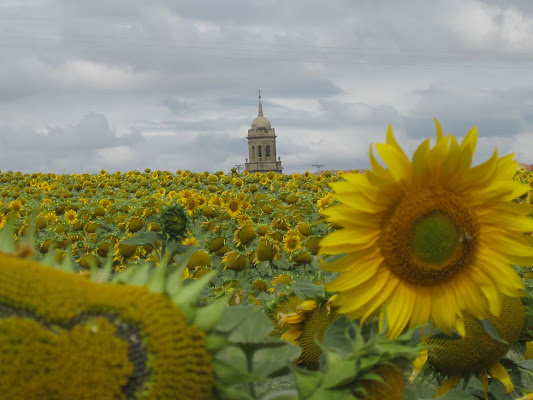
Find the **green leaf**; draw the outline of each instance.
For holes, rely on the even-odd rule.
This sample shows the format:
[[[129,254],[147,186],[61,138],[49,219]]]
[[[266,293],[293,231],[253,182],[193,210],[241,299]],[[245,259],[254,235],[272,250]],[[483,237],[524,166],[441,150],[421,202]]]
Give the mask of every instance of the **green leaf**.
[[[120,243],[131,245],[143,246],[146,245],[152,245],[153,247],[153,244],[156,238],[156,232],[150,231],[148,232],[144,232],[136,236],[124,239]]]
[[[217,399],[224,400],[255,400],[251,396],[242,390],[219,382],[215,382],[215,386],[217,394]]]
[[[514,342],[505,357],[510,359],[514,361],[520,361],[524,359],[524,355],[526,351],[526,342],[521,340],[519,340]]]
[[[283,343],[281,346],[272,348],[272,347],[261,349],[255,352],[253,358],[253,373],[259,376],[270,377],[275,375],[288,368],[287,363],[295,361],[299,356],[301,352],[301,348],[290,343]]]
[[[230,384],[234,384],[258,380],[257,376],[251,374],[248,370],[246,355],[240,347],[229,345],[217,353],[213,361],[215,368],[215,373],[218,379],[222,380],[226,383]]]
[[[257,307],[252,305],[241,305],[239,306],[226,308],[221,319],[214,330],[221,333],[230,332],[246,318],[253,313],[257,312]]]
[[[509,344],[501,338],[491,321],[487,319],[482,319],[484,320],[477,320],[478,322],[481,326],[486,332],[488,334],[495,340],[502,343],[507,344]]]
[[[317,297],[324,297],[325,293],[325,289],[323,285],[316,285],[306,279],[302,278],[295,278],[293,288],[294,292],[297,296],[305,299]]]
[[[201,330],[205,331],[209,331],[213,329],[221,318],[223,312],[226,307],[227,302],[232,295],[229,293],[224,296],[212,301],[207,305],[197,308],[195,317],[192,324]]]
[[[334,349],[341,357],[346,358],[354,352],[354,345],[353,341],[356,336],[358,336],[356,332],[354,323],[347,317],[343,316],[334,321],[327,330],[322,343],[321,347],[325,348]]]
[[[196,303],[199,299],[199,297],[204,288],[209,282],[217,273],[217,271],[211,271],[196,280],[192,280],[189,284],[183,286],[180,290],[175,292],[171,296],[172,301],[183,311],[187,308]]]
[[[146,263],[141,265],[138,267],[130,267],[134,272],[130,279],[127,282],[127,284],[137,286],[144,286],[148,281],[150,277],[151,273],[151,269],[150,265]]]
[[[327,371],[321,386],[327,389],[343,386],[354,380],[354,379],[357,374],[357,364],[352,360],[342,360],[333,352],[327,352]]]
[[[298,393],[296,390],[279,390],[281,391],[277,391],[270,393],[266,396],[261,398],[261,400],[299,400]]]
[[[271,341],[271,339],[268,335],[274,329],[272,321],[256,306],[256,311],[252,313],[237,326],[233,331],[228,338],[229,341],[235,343],[261,343],[267,341]]]
[[[322,380],[322,374],[312,371],[306,370],[296,366],[290,366],[291,369],[296,380],[296,386],[301,399],[309,399],[313,392],[319,387]]]
[[[519,361],[515,363],[522,368],[523,368],[527,370],[533,370],[533,360],[525,360],[523,361]]]
[[[166,268],[162,266],[156,266],[151,272],[151,274],[146,284],[147,288],[152,292],[157,293],[164,293],[165,289]]]

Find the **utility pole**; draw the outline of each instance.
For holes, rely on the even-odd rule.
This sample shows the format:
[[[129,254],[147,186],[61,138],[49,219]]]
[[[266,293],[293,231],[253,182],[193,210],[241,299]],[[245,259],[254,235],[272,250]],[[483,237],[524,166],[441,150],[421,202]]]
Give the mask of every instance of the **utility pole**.
[[[238,164],[235,165],[235,166],[237,169],[237,173],[240,173],[242,167],[243,169],[244,167],[244,165]]]
[[[320,164],[313,164],[312,166],[316,167],[317,169],[317,173],[320,173],[320,168],[326,165]]]

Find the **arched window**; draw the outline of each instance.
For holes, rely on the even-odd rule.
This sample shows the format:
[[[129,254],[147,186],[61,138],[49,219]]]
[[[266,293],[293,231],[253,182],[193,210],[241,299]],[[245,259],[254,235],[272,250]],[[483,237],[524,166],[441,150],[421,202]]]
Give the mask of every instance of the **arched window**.
[[[267,145],[265,149],[265,151],[267,159],[270,157],[270,145]]]
[[[252,146],[251,158],[254,159],[255,159],[255,146]]]
[[[258,157],[261,158],[262,156],[262,149],[260,144],[258,147]]]

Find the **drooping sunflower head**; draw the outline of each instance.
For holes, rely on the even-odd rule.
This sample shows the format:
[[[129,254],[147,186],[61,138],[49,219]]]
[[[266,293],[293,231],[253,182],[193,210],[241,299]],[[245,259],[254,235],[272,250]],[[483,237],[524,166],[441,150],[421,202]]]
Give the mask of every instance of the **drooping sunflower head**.
[[[432,148],[428,139],[422,142],[410,161],[397,142],[389,126],[386,143],[375,144],[376,149],[388,168],[381,166],[370,150],[371,169],[364,174],[345,174],[343,182],[332,183],[334,198],[341,203],[327,208],[323,212],[333,224],[340,227],[321,241],[320,254],[346,255],[323,265],[324,269],[342,273],[327,289],[339,292],[334,305],[354,319],[367,317],[381,306],[389,327],[389,337],[397,337],[407,326],[413,327],[430,321],[449,336],[455,330],[463,337],[465,333],[463,315],[465,311],[480,319],[500,314],[503,295],[518,297],[524,284],[510,265],[533,265],[533,247],[524,234],[533,230],[532,207],[511,201],[528,191],[528,187],[513,180],[517,165],[511,155],[499,157],[496,150],[489,160],[475,167],[471,164],[477,140],[477,131],[472,127],[460,145],[454,136],[444,136],[437,120],[437,142]]]

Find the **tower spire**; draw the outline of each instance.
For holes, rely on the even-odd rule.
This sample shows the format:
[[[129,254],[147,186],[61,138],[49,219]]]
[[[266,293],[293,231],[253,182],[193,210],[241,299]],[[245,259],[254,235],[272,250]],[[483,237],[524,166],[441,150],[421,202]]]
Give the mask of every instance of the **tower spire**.
[[[259,98],[258,117],[259,116],[263,116],[263,113],[261,99],[261,90],[258,90]]]

